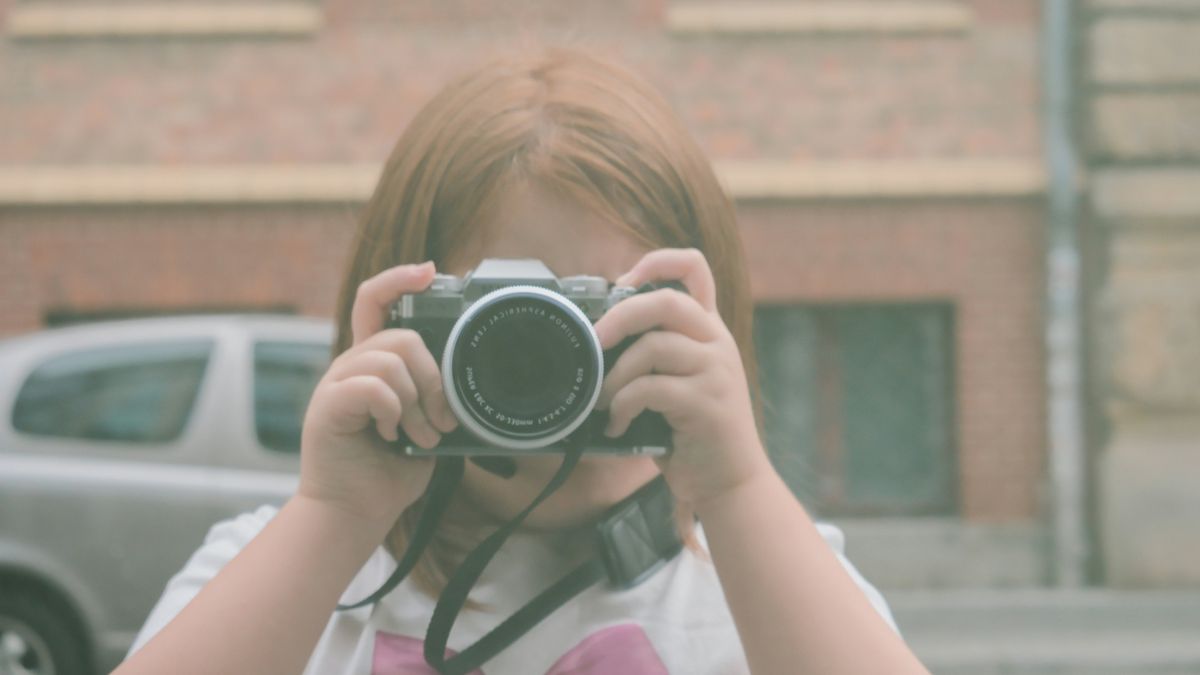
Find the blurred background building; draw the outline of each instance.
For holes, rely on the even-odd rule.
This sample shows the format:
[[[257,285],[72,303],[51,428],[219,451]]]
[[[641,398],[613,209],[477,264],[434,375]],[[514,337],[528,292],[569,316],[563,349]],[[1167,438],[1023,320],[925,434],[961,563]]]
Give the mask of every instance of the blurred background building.
[[[737,205],[758,303],[757,333],[768,404],[768,444],[778,467],[809,508],[845,527],[850,555],[868,578],[886,589],[1040,588],[1053,586],[1176,587],[1200,583],[1200,229],[1200,3],[1195,0],[1085,0],[1061,3],[1065,25],[1037,0],[704,1],[525,2],[342,0],[255,3],[0,1],[0,336],[96,319],[198,312],[281,312],[329,318],[356,220],[387,153],[412,114],[449,78],[497,52],[563,43],[595,49],[646,75],[670,100],[708,153]]]

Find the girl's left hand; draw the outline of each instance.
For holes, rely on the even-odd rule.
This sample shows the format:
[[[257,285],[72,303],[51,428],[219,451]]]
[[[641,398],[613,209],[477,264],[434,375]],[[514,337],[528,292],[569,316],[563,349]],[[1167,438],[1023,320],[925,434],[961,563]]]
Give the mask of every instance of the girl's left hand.
[[[632,420],[645,409],[661,413],[673,429],[673,452],[657,461],[679,506],[681,516],[744,483],[773,470],[759,437],[739,348],[718,312],[713,276],[704,255],[695,249],[658,249],[647,254],[629,271],[615,281],[619,285],[636,287],[651,281],[681,280],[688,294],[665,288],[627,298],[616,304],[594,325],[603,348],[607,350],[629,335],[640,335],[613,365],[603,384],[597,407],[609,409],[610,423],[606,431],[611,437],[623,434]]]

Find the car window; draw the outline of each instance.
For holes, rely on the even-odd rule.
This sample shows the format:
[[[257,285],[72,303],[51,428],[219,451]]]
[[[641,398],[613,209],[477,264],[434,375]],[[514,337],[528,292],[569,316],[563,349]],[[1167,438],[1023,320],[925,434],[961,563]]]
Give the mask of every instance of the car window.
[[[162,443],[178,438],[189,419],[213,346],[212,340],[190,340],[165,343],[151,343],[81,350],[53,357],[36,367],[23,384],[13,410],[12,423],[15,430],[35,435],[107,441]]]
[[[329,346],[325,344],[259,341],[254,346],[254,392],[256,433],[261,444],[271,450],[284,453],[298,453],[303,417],[313,391],[330,363]]]

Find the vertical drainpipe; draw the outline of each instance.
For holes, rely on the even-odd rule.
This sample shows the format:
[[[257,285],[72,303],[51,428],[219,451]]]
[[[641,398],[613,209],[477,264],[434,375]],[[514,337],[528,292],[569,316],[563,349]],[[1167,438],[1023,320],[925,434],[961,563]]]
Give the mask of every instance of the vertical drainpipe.
[[[1048,208],[1046,300],[1046,371],[1049,457],[1053,499],[1053,573],[1056,584],[1063,587],[1079,587],[1085,583],[1088,552],[1085,503],[1086,464],[1083,417],[1081,315],[1081,257],[1077,229],[1079,173],[1073,135],[1073,41],[1071,0],[1042,0],[1043,141],[1048,174]]]

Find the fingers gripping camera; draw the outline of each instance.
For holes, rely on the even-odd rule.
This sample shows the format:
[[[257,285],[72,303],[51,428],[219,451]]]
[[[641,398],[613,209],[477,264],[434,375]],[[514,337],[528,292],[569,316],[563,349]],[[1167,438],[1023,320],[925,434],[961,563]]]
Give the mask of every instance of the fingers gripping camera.
[[[602,433],[608,413],[594,409],[604,376],[634,337],[604,352],[592,325],[610,308],[627,297],[661,287],[650,284],[638,289],[610,285],[604,278],[592,276],[556,277],[542,262],[532,259],[486,259],[464,277],[438,274],[424,293],[405,295],[390,308],[386,326],[416,330],[440,365],[446,398],[460,423],[459,428],[443,437],[438,447],[428,451],[401,438],[409,455],[503,455],[560,452],[568,442],[583,444],[586,453],[665,455],[670,445],[671,429],[661,415],[648,411],[638,417],[623,436],[610,439]]]

